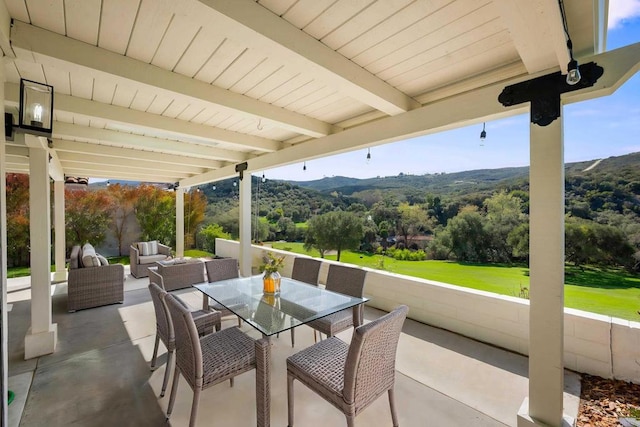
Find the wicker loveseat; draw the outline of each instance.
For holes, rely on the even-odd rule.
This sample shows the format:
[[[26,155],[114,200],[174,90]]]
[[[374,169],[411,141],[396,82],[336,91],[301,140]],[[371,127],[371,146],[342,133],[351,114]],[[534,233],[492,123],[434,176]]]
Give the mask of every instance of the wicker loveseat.
[[[155,240],[150,242],[143,242],[133,243],[130,247],[130,270],[132,275],[136,278],[141,278],[148,277],[148,268],[156,266],[155,262],[167,259],[171,253],[171,247],[161,244]]]
[[[120,264],[109,265],[104,258],[95,253],[95,249],[89,244],[85,244],[82,248],[78,246],[73,246],[70,257],[68,280],[68,309],[71,313],[77,310],[96,307],[116,303],[122,303],[124,299],[124,266]]]

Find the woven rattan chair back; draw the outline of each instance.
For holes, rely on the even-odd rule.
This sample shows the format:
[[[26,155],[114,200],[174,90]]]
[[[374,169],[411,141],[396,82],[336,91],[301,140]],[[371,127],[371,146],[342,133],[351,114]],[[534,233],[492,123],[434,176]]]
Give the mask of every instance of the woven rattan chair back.
[[[330,264],[326,285],[326,289],[332,291],[352,296],[361,298],[363,295],[366,272],[365,270],[336,264]]]
[[[238,260],[234,258],[224,258],[220,259],[216,259],[205,261],[205,266],[209,283],[228,279],[237,278],[239,277]]]
[[[318,285],[319,272],[322,262],[319,260],[311,258],[296,257],[294,261],[291,278],[316,286]]]
[[[165,290],[164,281],[162,276],[155,270],[149,269],[148,271],[149,283],[154,283],[158,285],[161,289]]]
[[[202,353],[197,329],[188,309],[183,306],[172,294],[166,294],[165,299],[172,320],[175,333],[176,353],[176,364],[180,371],[192,388],[195,388],[198,383],[202,384],[203,371],[202,358]]]
[[[395,364],[397,347],[402,327],[408,311],[408,307],[403,305],[384,316],[364,325],[355,328],[353,334],[346,361],[345,367],[343,397],[349,403],[354,403],[359,407],[365,407],[383,393],[393,388],[395,377]]]
[[[169,351],[173,350],[175,346],[174,339],[173,326],[163,297],[167,294],[158,284],[151,282],[148,287],[151,295],[156,317],[156,323],[157,333]]]

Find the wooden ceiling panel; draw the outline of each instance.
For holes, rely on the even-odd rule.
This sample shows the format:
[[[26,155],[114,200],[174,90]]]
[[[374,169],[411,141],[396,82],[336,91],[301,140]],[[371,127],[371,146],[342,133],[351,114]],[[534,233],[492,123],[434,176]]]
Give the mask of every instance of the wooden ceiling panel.
[[[174,15],[172,20],[151,62],[152,64],[167,70],[173,70],[185,51],[192,42],[197,34],[200,30],[200,26],[195,26],[187,17],[179,15]]]
[[[486,52],[502,45],[513,46],[507,32],[503,31],[466,46],[439,58],[411,69],[406,72],[399,74],[389,78],[388,82],[395,86],[399,86],[405,83],[437,71],[446,67],[455,67],[459,62],[471,57],[478,56],[483,57]],[[471,75],[476,74],[475,70],[465,70]],[[488,56],[484,62],[489,65],[491,60]],[[512,60],[518,59],[517,50]],[[486,67],[481,68],[486,69]]]
[[[282,16],[283,18],[298,28],[302,29],[310,23],[331,6],[340,0],[300,0],[288,9]]]
[[[116,82],[108,79],[96,79],[94,82],[93,96],[93,100],[97,101],[102,103],[111,104],[116,90],[117,85]]]
[[[284,97],[312,82],[311,77],[307,74],[300,74],[275,88],[260,98],[261,101],[271,104]]]
[[[185,75],[189,77],[194,77],[199,70],[203,67],[225,40],[224,37],[208,28],[202,28],[197,34],[174,69],[175,72]]]
[[[312,81],[307,83],[295,90],[290,92],[286,95],[281,97],[272,103],[275,105],[285,108],[289,108],[297,102],[306,97],[312,94],[320,91],[326,88],[326,87],[322,82]]]
[[[138,90],[140,91],[137,91],[133,100],[130,105],[130,108],[140,111],[147,111],[157,96],[152,93]]]
[[[211,108],[205,108],[190,120],[191,122],[195,123],[202,124],[206,122],[212,118],[212,117],[218,112]]]
[[[412,0],[387,0],[385,1],[379,1],[366,8],[343,25],[322,39],[323,43],[335,50],[337,50],[346,44],[351,40],[370,30],[378,24],[386,19],[412,2]]]
[[[347,118],[358,116],[372,110],[371,107],[352,99],[343,99],[331,104],[329,104],[313,112],[313,116],[331,123],[336,123]]]
[[[76,73],[70,73],[71,91],[71,96],[87,99],[92,99],[93,91],[94,80],[92,76],[88,74]]]
[[[187,100],[175,98],[171,103],[163,112],[162,115],[168,117],[175,118],[185,110],[191,103]]]
[[[370,30],[353,39],[338,49],[339,53],[348,58],[352,58],[380,43],[398,33],[454,0],[441,0],[425,1],[422,0],[411,3],[375,26]]]
[[[167,108],[172,103],[173,99],[169,97],[160,95],[155,97],[151,104],[149,106],[146,111],[153,114],[162,114]]]
[[[71,93],[70,80],[70,76],[68,72],[59,69],[51,66],[46,66],[43,70],[47,84],[52,85],[54,88],[55,93],[70,95]]]
[[[36,0],[27,0],[26,3],[31,23],[39,27],[64,35],[66,34],[64,10],[64,4],[63,0],[50,0],[45,2]]]
[[[191,121],[202,112],[206,109],[204,105],[200,103],[191,103],[188,107],[183,110],[176,118],[182,120]]]
[[[243,52],[245,48],[226,38],[205,64],[200,69],[194,77],[197,79],[207,83],[211,83],[227,69]]]
[[[334,95],[338,92],[333,88],[328,86],[326,86],[316,91],[312,92],[305,96],[287,105],[287,108],[294,111],[298,111],[302,112],[304,108],[316,102],[325,97]]]
[[[488,3],[487,0],[480,2],[476,0],[458,0],[451,3],[409,26],[352,58],[353,61],[368,69],[368,66],[378,60],[392,54],[398,50],[430,34],[467,15],[473,11]]]
[[[98,44],[98,35],[100,19],[100,12],[101,0],[64,0],[64,9],[66,21],[66,34],[67,36],[95,46]]]
[[[25,0],[5,0],[5,3],[10,16],[23,22],[30,23],[31,21]]]
[[[79,125],[82,126],[89,127],[90,123],[90,119],[88,117],[78,116],[80,115],[75,115],[73,118],[73,124]]]
[[[133,100],[136,95],[136,90],[130,87],[125,85],[119,84],[117,86],[113,97],[112,104],[115,105],[127,108],[129,108]]]
[[[19,73],[20,77],[26,79],[41,82],[46,82],[45,76],[43,70],[43,66],[37,63],[22,61],[16,61],[17,68]]]
[[[256,67],[250,74],[245,76],[229,89],[238,93],[245,94],[270,76],[275,73],[284,66],[268,58]]]
[[[5,74],[5,78],[7,82],[18,83],[19,83],[20,77],[16,64],[16,62],[12,62],[6,61],[4,62]]]
[[[142,0],[127,49],[126,55],[146,63],[150,63],[171,21],[173,15],[170,9],[158,6],[162,4],[154,0]]]
[[[256,85],[250,90],[244,94],[258,100],[274,89],[296,77],[300,73],[296,73],[283,67],[273,73]]]
[[[280,16],[286,12],[290,7],[299,0],[259,0],[258,3],[270,10],[277,15]]]
[[[254,50],[247,49],[213,82],[216,86],[228,89],[232,87],[246,76],[253,72],[258,66],[266,60],[265,56]]]
[[[326,36],[373,3],[375,0],[350,0],[348,1],[338,1],[332,5],[319,16],[302,29],[308,34],[319,40]]]
[[[137,16],[140,0],[102,0],[102,6],[100,28],[98,42],[98,46],[105,49],[124,55],[127,49],[134,24],[135,17]]]

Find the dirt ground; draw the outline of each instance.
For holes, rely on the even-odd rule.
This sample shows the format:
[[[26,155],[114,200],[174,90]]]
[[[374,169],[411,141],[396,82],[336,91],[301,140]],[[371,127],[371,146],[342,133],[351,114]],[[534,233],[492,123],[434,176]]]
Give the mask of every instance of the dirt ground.
[[[581,427],[616,427],[621,425],[620,420],[626,417],[640,417],[640,385],[617,380],[611,380],[583,374],[580,406],[576,426]]]

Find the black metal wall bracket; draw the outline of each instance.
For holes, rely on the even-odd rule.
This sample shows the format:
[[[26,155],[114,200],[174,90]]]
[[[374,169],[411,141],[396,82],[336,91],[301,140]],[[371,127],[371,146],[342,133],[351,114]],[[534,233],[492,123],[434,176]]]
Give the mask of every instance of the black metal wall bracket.
[[[561,115],[560,94],[592,87],[603,74],[605,69],[594,62],[579,65],[581,80],[575,85],[567,85],[565,76],[560,71],[505,87],[499,96],[498,101],[506,107],[520,104],[526,102],[531,102],[530,121],[540,126],[547,126]]]

